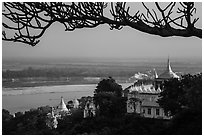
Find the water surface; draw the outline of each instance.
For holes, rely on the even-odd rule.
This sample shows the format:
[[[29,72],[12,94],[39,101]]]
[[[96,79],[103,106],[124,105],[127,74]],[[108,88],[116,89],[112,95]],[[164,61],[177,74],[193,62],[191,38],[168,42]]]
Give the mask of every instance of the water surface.
[[[62,95],[66,103],[70,100],[74,99],[78,99],[84,96],[93,96],[93,92],[96,88],[96,84],[90,84],[88,85],[69,85],[49,86],[34,87],[14,88],[3,88],[2,91],[3,96],[2,97],[2,108],[6,109],[13,113],[20,111],[25,112],[23,111],[29,110],[32,108],[37,108],[37,107],[49,105],[50,106],[54,106],[58,105],[60,101],[60,98]],[[124,83],[126,84],[121,84],[123,88],[125,88],[132,84],[130,83]]]

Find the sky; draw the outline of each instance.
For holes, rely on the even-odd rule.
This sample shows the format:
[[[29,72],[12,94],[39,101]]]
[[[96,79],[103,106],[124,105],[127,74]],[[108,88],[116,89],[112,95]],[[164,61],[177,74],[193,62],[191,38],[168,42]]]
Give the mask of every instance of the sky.
[[[88,29],[84,28],[69,32],[63,30],[66,29],[62,25],[58,23],[54,23],[45,33],[40,39],[40,43],[39,43],[34,47],[20,43],[8,42],[2,41],[2,55],[3,59],[6,58],[71,58],[86,58],[84,57],[93,58],[154,58],[152,57],[166,58],[169,56],[172,58],[202,58],[202,40],[198,38],[194,37],[184,38],[186,37],[168,37],[166,38],[145,33],[136,30],[129,27],[125,27],[121,30],[110,30],[110,27],[107,25],[102,25],[95,28]],[[201,27],[201,18],[197,25]],[[201,6],[197,9],[201,11]],[[199,13],[199,11],[196,12]]]

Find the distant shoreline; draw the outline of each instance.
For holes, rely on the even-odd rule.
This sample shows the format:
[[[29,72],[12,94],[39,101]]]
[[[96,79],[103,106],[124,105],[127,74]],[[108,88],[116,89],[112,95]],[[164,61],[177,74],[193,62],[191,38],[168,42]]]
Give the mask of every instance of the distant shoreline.
[[[24,83],[19,84],[15,84],[11,85],[13,84],[7,84],[9,85],[2,84],[2,88],[19,88],[30,87],[34,87],[49,86],[53,86],[68,85],[83,85],[81,84],[86,85],[93,84],[97,84],[97,82],[95,82],[89,83],[91,82],[87,83],[89,82],[85,83],[68,83],[64,81],[62,82],[55,82],[57,81],[53,82],[49,82],[49,81],[45,83],[36,83],[22,84]]]
[[[8,79],[4,79],[2,82],[2,87],[5,88],[13,88],[30,87],[48,86],[65,85],[78,85],[97,84],[103,79],[106,77],[70,77],[67,81],[67,79],[63,77],[59,78],[48,78],[44,77],[40,78],[31,77],[29,78],[24,78]],[[126,80],[129,78],[127,77],[115,77],[116,81],[119,83],[126,83]]]

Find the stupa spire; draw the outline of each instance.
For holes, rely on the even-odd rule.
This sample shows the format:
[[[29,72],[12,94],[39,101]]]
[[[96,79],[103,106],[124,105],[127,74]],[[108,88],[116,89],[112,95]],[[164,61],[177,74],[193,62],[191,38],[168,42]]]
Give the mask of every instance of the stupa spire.
[[[158,78],[163,78],[161,79],[165,78],[163,79],[174,78],[179,78],[179,76],[178,76],[173,72],[171,68],[169,56],[168,55],[167,67],[165,71],[161,74],[160,74]]]
[[[171,68],[169,56],[168,56],[167,69],[168,72],[172,72],[172,69]]]

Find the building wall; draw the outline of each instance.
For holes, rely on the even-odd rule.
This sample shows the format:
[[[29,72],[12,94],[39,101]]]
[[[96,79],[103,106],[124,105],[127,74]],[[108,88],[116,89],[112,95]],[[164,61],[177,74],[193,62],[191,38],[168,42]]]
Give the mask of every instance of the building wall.
[[[93,102],[94,101],[87,101],[84,109],[84,118],[89,117],[94,117],[96,114],[96,108]]]
[[[84,118],[90,117],[94,117],[96,115],[96,111],[94,110],[89,110],[85,109],[84,112]]]
[[[148,107],[144,106],[146,107],[143,106],[141,109],[142,114],[144,117],[155,118],[168,119],[171,117],[166,116],[164,112],[163,108],[157,107],[150,107],[146,106]]]
[[[127,113],[132,113],[137,112],[135,113],[140,113],[140,109],[141,107],[139,102],[136,102],[135,104],[136,108],[135,106],[136,110],[134,108],[134,104],[129,101],[127,101]]]
[[[163,107],[162,109],[156,101],[158,100],[158,94],[128,94],[127,107],[127,113],[133,113],[135,112],[140,114],[144,116],[144,117],[155,118],[168,119],[171,117],[166,116],[164,112]],[[130,101],[130,98],[137,98],[141,100],[142,102],[141,104],[139,101],[137,102],[135,102],[136,110],[134,110],[134,106],[133,102]]]

